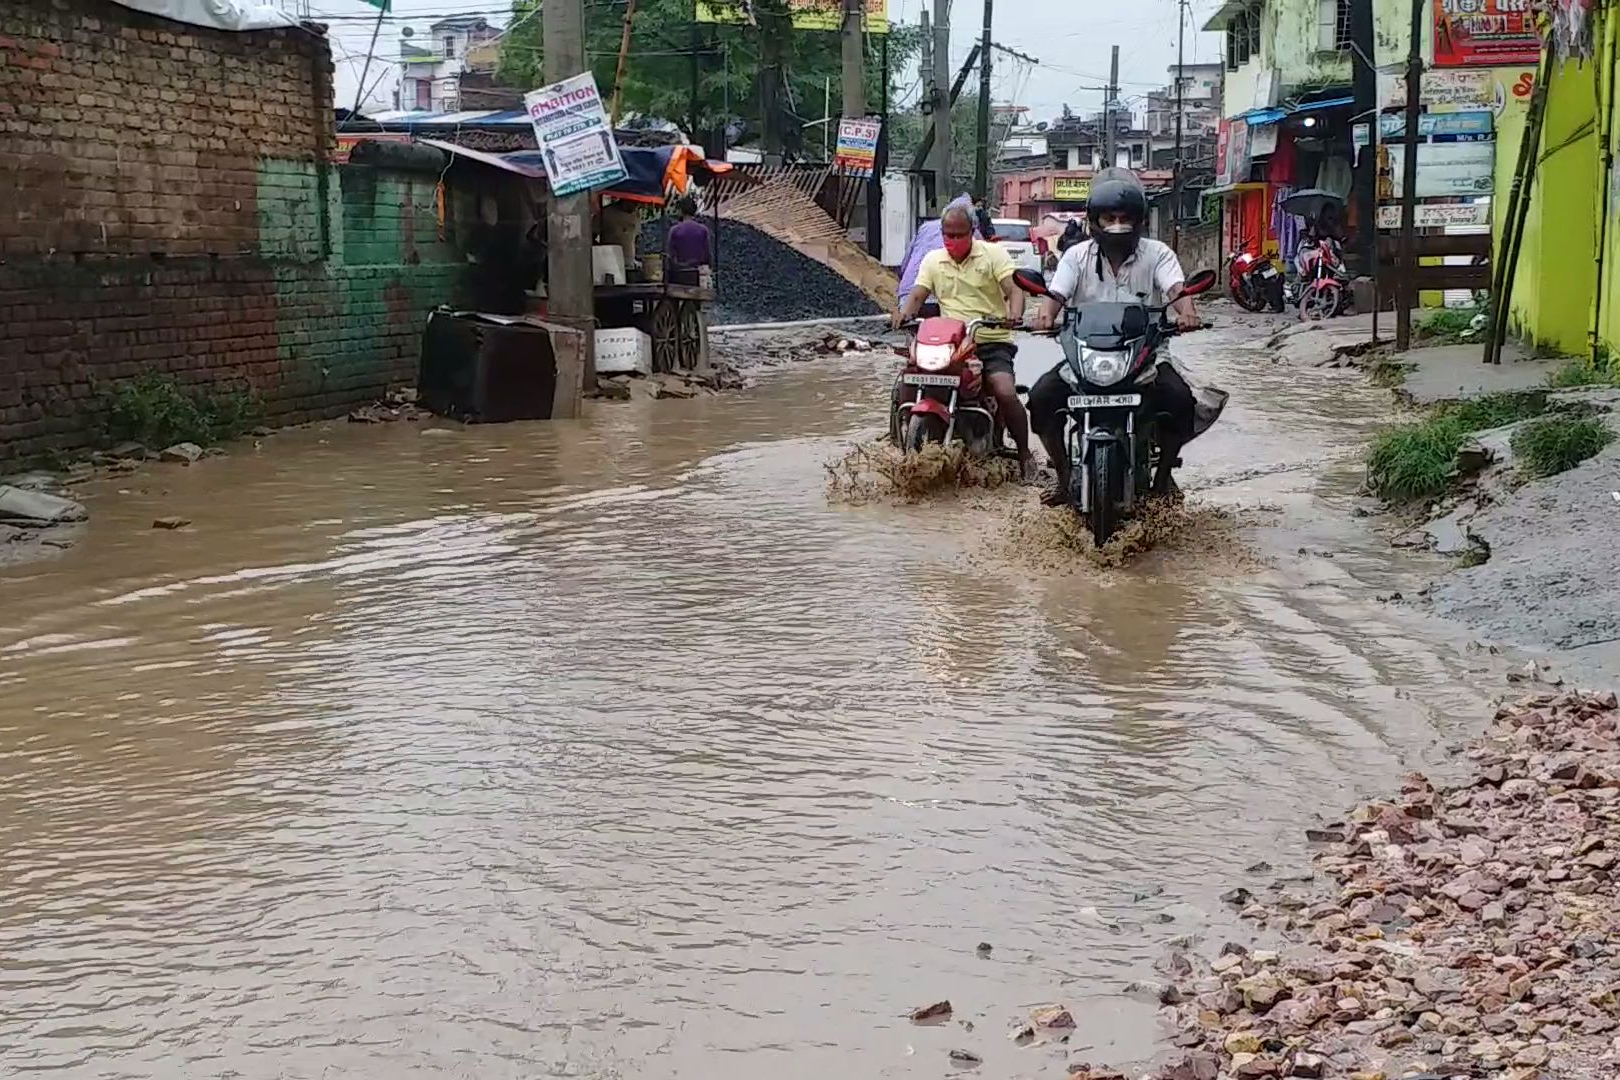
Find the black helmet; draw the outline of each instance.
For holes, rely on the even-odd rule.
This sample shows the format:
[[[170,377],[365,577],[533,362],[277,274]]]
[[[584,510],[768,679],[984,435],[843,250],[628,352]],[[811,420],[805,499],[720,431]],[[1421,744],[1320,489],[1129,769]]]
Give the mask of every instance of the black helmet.
[[[1087,204],[1087,215],[1091,233],[1106,253],[1112,257],[1127,256],[1134,250],[1143,233],[1147,214],[1147,200],[1139,181],[1128,169],[1106,169],[1093,182]],[[1127,232],[1108,232],[1101,227],[1100,217],[1106,213],[1124,215],[1131,224]]]

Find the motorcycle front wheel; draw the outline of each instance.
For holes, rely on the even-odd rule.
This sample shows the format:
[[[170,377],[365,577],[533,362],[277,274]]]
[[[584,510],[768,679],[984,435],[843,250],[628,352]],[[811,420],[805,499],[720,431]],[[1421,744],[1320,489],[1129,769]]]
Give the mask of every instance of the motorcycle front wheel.
[[[1119,503],[1125,480],[1125,464],[1123,450],[1117,443],[1099,442],[1092,448],[1089,475],[1090,490],[1089,494],[1088,523],[1096,549],[1101,549],[1119,528]]]
[[[946,425],[944,420],[935,414],[913,412],[907,417],[903,447],[909,453],[919,452],[930,443],[944,443]]]
[[[1307,321],[1318,321],[1333,317],[1338,314],[1344,303],[1343,289],[1335,282],[1327,281],[1306,289],[1300,301],[1300,319]]]

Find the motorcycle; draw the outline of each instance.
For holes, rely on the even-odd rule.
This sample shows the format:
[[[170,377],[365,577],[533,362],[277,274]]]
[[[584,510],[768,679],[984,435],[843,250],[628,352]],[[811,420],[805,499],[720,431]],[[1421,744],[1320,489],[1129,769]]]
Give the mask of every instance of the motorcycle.
[[[1168,308],[1133,303],[1097,302],[1066,309],[1059,336],[1065,358],[1059,372],[1072,391],[1067,400],[1065,443],[1068,460],[1069,489],[1065,494],[1069,506],[1086,521],[1096,546],[1104,546],[1150,491],[1160,452],[1154,432],[1160,416],[1147,412],[1145,391],[1158,377],[1158,351],[1165,340],[1179,332],[1166,318]],[[1208,290],[1217,282],[1214,271],[1204,270],[1188,278],[1182,295],[1195,296]],[[1019,287],[1037,296],[1050,295],[1041,276],[1020,271],[1014,274]]]
[[[1240,307],[1252,312],[1263,312],[1268,306],[1277,311],[1284,310],[1284,290],[1283,275],[1270,260],[1249,251],[1249,241],[1245,240],[1240,249],[1229,261],[1228,286],[1230,296]]]
[[[1303,248],[1295,260],[1301,274],[1299,280],[1289,286],[1287,304],[1298,308],[1300,320],[1318,321],[1344,314],[1351,303],[1350,276],[1337,241],[1326,237],[1316,240],[1314,246]]]
[[[940,315],[922,319],[909,346],[895,346],[895,351],[907,361],[896,379],[890,413],[890,439],[906,452],[917,452],[930,443],[948,444],[959,438],[973,455],[988,457],[1003,450],[1004,430],[994,395],[990,395],[977,354],[976,332],[981,328],[1006,327],[1005,319],[979,319],[968,322]],[[1034,271],[1020,271],[1038,278]]]

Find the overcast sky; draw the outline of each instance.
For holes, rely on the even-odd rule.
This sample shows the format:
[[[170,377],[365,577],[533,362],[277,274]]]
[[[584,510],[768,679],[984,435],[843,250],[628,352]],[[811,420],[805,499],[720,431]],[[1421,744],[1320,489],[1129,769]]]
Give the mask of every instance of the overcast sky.
[[[1093,0],[1054,5],[1048,0],[996,0],[994,11],[994,39],[1041,61],[1038,65],[1025,65],[998,54],[993,70],[995,100],[1026,105],[1033,120],[1055,119],[1065,101],[1081,113],[1098,110],[1102,100],[1101,86],[1107,81],[1111,45],[1121,46],[1121,95],[1128,105],[1148,90],[1164,86],[1176,58],[1177,0],[1139,0],[1135,3],[1106,4]],[[480,14],[503,26],[509,17],[510,0],[395,0],[393,12],[384,19],[367,86],[382,76],[368,102],[375,108],[390,108],[397,83],[400,28],[409,24],[420,36],[434,20],[453,14]],[[307,0],[310,17],[331,24],[338,104],[344,108],[353,103],[377,10],[362,0]],[[1217,35],[1201,35],[1195,29],[1219,6],[1220,0],[1192,0],[1188,22],[1186,62],[1219,60],[1221,41]],[[953,13],[952,63],[958,67],[967,55],[981,23],[983,9],[971,0],[957,0]],[[892,20],[916,24],[926,0],[889,0]],[[916,86],[901,87],[900,102],[915,100]],[[283,0],[285,5],[299,10],[306,0]]]

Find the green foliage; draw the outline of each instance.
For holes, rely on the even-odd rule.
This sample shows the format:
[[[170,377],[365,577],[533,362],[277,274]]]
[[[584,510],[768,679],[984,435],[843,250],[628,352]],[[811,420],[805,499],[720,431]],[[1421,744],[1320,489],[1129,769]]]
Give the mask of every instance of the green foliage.
[[[1614,434],[1600,418],[1591,416],[1548,416],[1526,424],[1515,432],[1512,442],[1515,458],[1521,470],[1531,476],[1539,478],[1555,475],[1571,468],[1596,454],[1614,440]]]
[[[1486,306],[1471,305],[1466,307],[1442,308],[1427,316],[1415,327],[1417,339],[1427,344],[1455,343],[1467,339],[1474,319],[1481,314],[1489,314]]]
[[[1554,389],[1566,389],[1607,384],[1612,381],[1608,373],[1599,371],[1586,361],[1581,359],[1572,359],[1562,367],[1550,374],[1547,379],[1547,385]]]
[[[106,436],[109,442],[135,441],[156,450],[182,441],[206,445],[237,437],[251,427],[259,413],[259,402],[250,394],[243,392],[212,393],[185,390],[170,376],[152,373],[118,384],[103,397]]]
[[[957,182],[947,199],[972,188],[974,162],[973,150],[977,142],[977,124],[978,94],[965,91],[952,109],[951,124],[953,143],[953,177]],[[908,168],[927,131],[932,129],[933,117],[913,110],[892,115],[890,123],[890,160],[898,167]]]
[[[1490,394],[1469,400],[1441,405],[1422,420],[1392,428],[1375,437],[1368,454],[1367,465],[1370,486],[1383,497],[1397,503],[1440,495],[1448,485],[1458,449],[1470,434],[1537,416],[1547,408],[1544,392]]]
[[[821,118],[828,78],[835,112],[840,101],[841,42],[837,32],[793,30],[785,0],[757,0],[753,5],[757,25],[701,24],[693,31],[693,0],[637,0],[622,96],[622,113],[661,118],[685,125],[692,113],[692,48],[698,50],[697,122],[700,133],[739,118],[756,134],[761,128],[758,74],[780,56],[787,95],[779,104],[805,121]],[[512,30],[502,40],[497,74],[503,83],[525,89],[543,85],[543,38],[538,0],[513,0]],[[586,44],[588,60],[604,98],[611,99],[623,26],[625,0],[586,0]],[[890,96],[894,99],[896,77],[910,65],[920,50],[921,34],[917,26],[892,25],[888,36]],[[882,99],[881,39],[867,36],[867,102],[876,113]],[[710,6],[719,7],[738,0],[711,0]],[[819,149],[819,137],[808,140]]]

